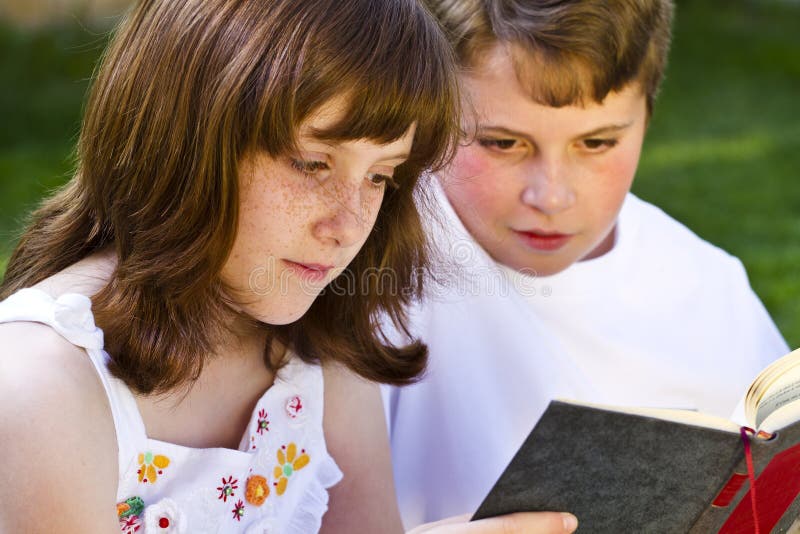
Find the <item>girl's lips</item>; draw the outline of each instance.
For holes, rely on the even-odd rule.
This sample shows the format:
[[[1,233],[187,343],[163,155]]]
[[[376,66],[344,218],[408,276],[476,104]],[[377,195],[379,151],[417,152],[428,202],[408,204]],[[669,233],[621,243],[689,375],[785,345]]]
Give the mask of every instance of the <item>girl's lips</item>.
[[[542,251],[546,252],[555,251],[563,247],[573,236],[572,234],[566,234],[542,232],[534,230],[532,231],[520,231],[515,230],[513,231],[525,245],[537,251]]]
[[[304,280],[311,282],[318,282],[324,280],[333,267],[333,266],[309,263],[300,263],[284,259],[284,261],[290,269],[299,277]]]

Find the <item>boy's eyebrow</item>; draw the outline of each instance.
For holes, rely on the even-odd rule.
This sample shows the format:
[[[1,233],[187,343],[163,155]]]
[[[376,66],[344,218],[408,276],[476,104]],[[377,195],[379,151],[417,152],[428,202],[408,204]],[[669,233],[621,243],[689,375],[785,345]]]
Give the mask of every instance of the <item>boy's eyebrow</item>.
[[[505,127],[489,124],[484,125],[482,124],[477,127],[478,133],[480,133],[486,130],[491,130],[498,133],[506,135],[510,137],[521,138],[526,140],[532,143],[532,139],[527,135],[521,132],[515,131]]]
[[[603,134],[615,132],[626,129],[631,126],[635,122],[632,120],[625,123],[619,124],[615,124],[603,126],[582,134],[578,135],[577,138],[585,138]]]
[[[603,134],[615,132],[623,130],[633,125],[634,121],[632,120],[625,123],[606,125],[578,135],[575,139],[585,138]],[[491,130],[491,131],[517,138],[521,138],[531,142],[533,141],[527,134],[504,127],[490,124],[479,125],[478,131]]]

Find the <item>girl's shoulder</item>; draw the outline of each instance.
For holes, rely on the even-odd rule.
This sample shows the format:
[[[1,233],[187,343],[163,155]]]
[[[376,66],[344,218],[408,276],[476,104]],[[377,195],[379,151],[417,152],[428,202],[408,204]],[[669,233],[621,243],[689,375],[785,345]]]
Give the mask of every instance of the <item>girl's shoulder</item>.
[[[7,505],[0,508],[0,530],[32,532],[77,531],[90,533],[111,532],[117,525],[114,500],[118,477],[116,434],[109,404],[102,382],[87,352],[80,344],[102,344],[102,336],[84,329],[79,317],[71,311],[73,307],[89,306],[88,298],[101,283],[102,263],[92,257],[25,290],[16,293],[0,304],[0,450],[4,450],[4,461],[0,471],[0,479],[15,481],[0,486],[0,501]],[[43,514],[41,510],[55,510],[59,512]]]
[[[99,263],[96,258],[88,258],[28,288],[16,292],[0,303],[0,388],[5,396],[15,392],[8,401],[21,411],[49,409],[53,404],[57,406],[64,402],[74,402],[91,410],[85,413],[103,416],[96,422],[111,421],[105,390],[85,347],[102,349],[102,333],[94,327],[90,298],[101,286]]]
[[[96,371],[84,349],[70,342],[48,325],[37,322],[22,320],[0,323],[0,381],[4,394],[12,387],[17,394],[27,399],[41,399],[36,405],[40,406],[53,396],[74,395],[93,401],[106,399],[105,393]]]
[[[0,523],[13,531],[41,532],[74,529],[84,532],[108,532],[113,520],[114,498],[118,475],[115,431],[108,401],[98,375],[84,350],[70,343],[51,328],[43,324],[19,321],[0,324],[0,449],[5,453],[0,478],[15,482],[0,486],[0,502],[7,503],[0,511]],[[58,514],[43,517],[42,510],[59,510]]]
[[[71,428],[76,427],[91,426],[95,434],[106,426],[110,431],[110,437],[114,436],[113,424],[106,395],[100,379],[85,350],[70,343],[48,325],[32,322],[19,321],[0,324],[0,402],[0,409],[8,416],[26,415],[33,421],[46,421],[51,424],[51,410],[59,422],[68,422]],[[32,424],[31,432],[39,432]]]

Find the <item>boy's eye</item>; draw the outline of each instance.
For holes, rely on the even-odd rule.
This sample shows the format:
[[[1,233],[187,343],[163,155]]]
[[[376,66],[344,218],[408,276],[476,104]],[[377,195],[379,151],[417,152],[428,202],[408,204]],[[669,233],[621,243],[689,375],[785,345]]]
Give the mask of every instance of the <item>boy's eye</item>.
[[[587,149],[592,150],[596,150],[604,148],[611,148],[617,144],[617,139],[607,139],[591,138],[589,139],[584,139],[583,144]]]
[[[308,175],[313,175],[320,171],[326,170],[330,169],[327,163],[323,161],[313,160],[303,160],[292,158],[290,158],[290,163],[293,168],[298,171]]]
[[[367,173],[366,178],[374,185],[380,187],[386,184],[394,189],[398,189],[398,184],[394,180],[392,176],[384,174],[376,173]]]
[[[515,147],[518,144],[516,139],[504,139],[482,138],[477,139],[480,146],[488,148],[492,148],[502,150],[508,150]]]

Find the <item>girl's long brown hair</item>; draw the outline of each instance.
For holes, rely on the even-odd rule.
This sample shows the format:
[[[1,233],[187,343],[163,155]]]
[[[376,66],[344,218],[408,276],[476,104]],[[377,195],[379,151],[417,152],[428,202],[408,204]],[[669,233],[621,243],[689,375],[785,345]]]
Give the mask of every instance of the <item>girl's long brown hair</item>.
[[[398,348],[386,342],[376,324],[383,313],[404,330],[404,305],[421,293],[428,252],[412,192],[422,170],[447,160],[457,136],[458,98],[450,50],[436,23],[415,0],[141,0],[118,29],[99,68],[89,96],[78,148],[78,165],[73,179],[38,208],[10,259],[0,293],[0,298],[43,280],[96,251],[112,248],[119,262],[109,282],[93,299],[96,322],[104,330],[111,371],[139,393],[164,392],[194,380],[233,313],[224,301],[220,272],[234,243],[238,212],[237,164],[245,152],[259,149],[275,157],[291,152],[299,125],[326,101],[344,95],[350,105],[342,120],[325,134],[332,140],[369,139],[385,143],[400,137],[415,123],[416,133],[411,157],[395,174],[402,187],[387,192],[373,232],[349,268],[349,276],[371,282],[347,292],[325,291],[303,318],[290,326],[269,327],[270,340],[279,340],[310,361],[338,360],[368,379],[400,384],[410,381],[424,369],[427,352],[422,344]],[[381,287],[381,277],[363,277],[376,266],[392,274],[392,288]],[[264,362],[271,365],[269,343]]]

